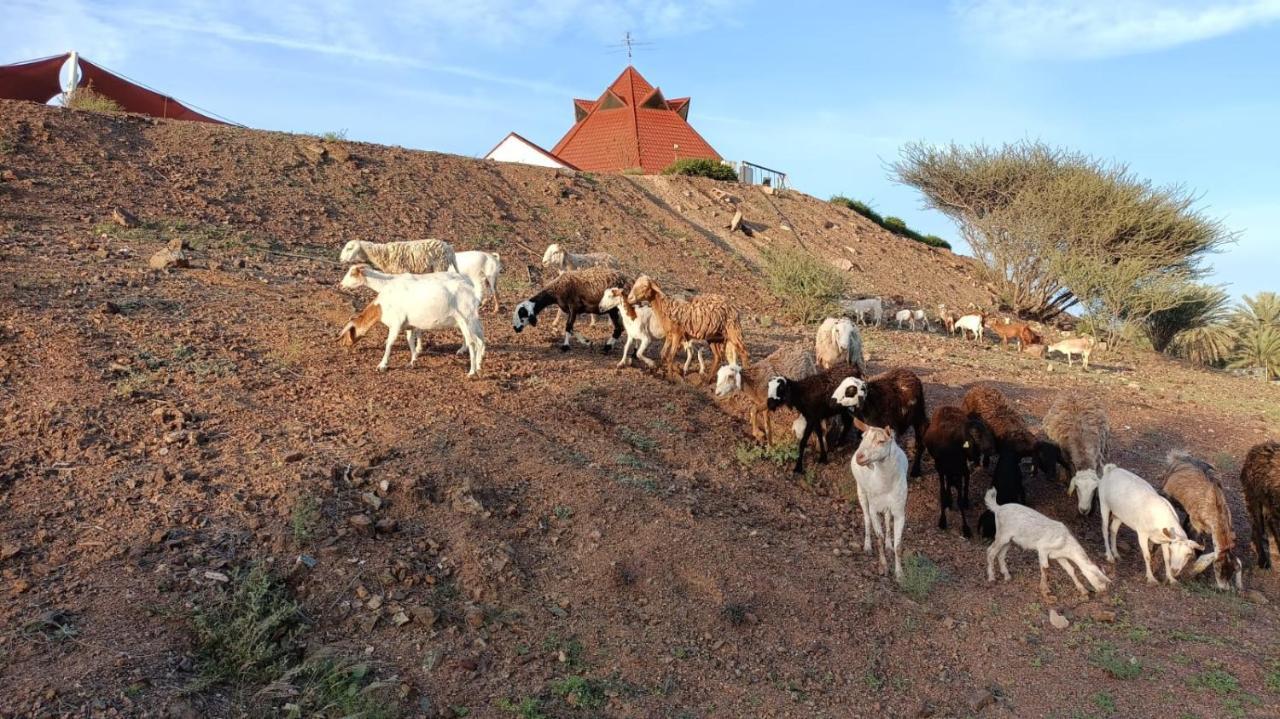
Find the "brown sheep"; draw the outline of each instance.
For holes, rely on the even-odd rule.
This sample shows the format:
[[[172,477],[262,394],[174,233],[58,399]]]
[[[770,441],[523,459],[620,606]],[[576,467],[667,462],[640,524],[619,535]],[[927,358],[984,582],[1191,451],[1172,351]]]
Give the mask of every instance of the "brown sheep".
[[[1248,451],[1241,473],[1241,482],[1251,520],[1253,541],[1257,555],[1257,566],[1261,569],[1269,569],[1271,564],[1268,542],[1268,533],[1280,546],[1280,442],[1268,441],[1254,446]]]
[[[608,314],[613,324],[612,336],[602,348],[603,352],[608,353],[624,330],[617,307],[602,312],[599,305],[606,289],[627,285],[629,279],[619,271],[605,267],[594,267],[586,269],[566,272],[546,283],[539,292],[516,306],[513,313],[513,330],[519,334],[526,326],[536,326],[538,314],[547,307],[554,305],[567,315],[564,337],[560,349],[565,352],[569,349],[571,337],[575,336],[574,325],[578,314]],[[579,342],[586,342],[579,335]]]
[[[749,362],[742,333],[738,308],[726,296],[714,294],[699,295],[686,302],[671,300],[649,276],[643,274],[635,282],[628,297],[630,303],[649,302],[666,333],[662,354],[664,365],[668,373],[673,372],[675,353],[689,340],[704,340],[711,346],[713,357],[712,366],[718,368],[726,353],[729,360],[745,368]]]
[[[1086,469],[1092,469],[1100,475],[1107,458],[1110,434],[1109,422],[1104,408],[1096,400],[1068,391],[1060,395],[1051,406],[1043,421],[1043,430],[1048,439],[1057,444],[1065,453],[1069,466],[1064,466],[1065,472],[1057,472],[1059,481],[1069,480],[1076,472]]]
[[[1164,495],[1185,513],[1191,529],[1203,536],[1207,535],[1212,538],[1214,551],[1198,559],[1191,571],[1193,575],[1203,571],[1209,563],[1213,562],[1216,587],[1225,590],[1234,585],[1236,589],[1243,589],[1243,577],[1240,560],[1235,556],[1235,536],[1232,529],[1230,510],[1214,466],[1183,451],[1175,450],[1168,454],[1166,471],[1161,483]]]
[[[1007,401],[1001,392],[990,385],[980,384],[970,389],[964,397],[963,406],[966,412],[981,419],[996,437],[997,449],[1006,447],[1020,458],[1031,457],[1039,470],[1047,477],[1056,477],[1056,467],[1061,466],[1070,469],[1061,449],[1056,443],[1038,437],[1030,431],[1022,417]],[[984,452],[982,465],[986,466],[991,455]]]

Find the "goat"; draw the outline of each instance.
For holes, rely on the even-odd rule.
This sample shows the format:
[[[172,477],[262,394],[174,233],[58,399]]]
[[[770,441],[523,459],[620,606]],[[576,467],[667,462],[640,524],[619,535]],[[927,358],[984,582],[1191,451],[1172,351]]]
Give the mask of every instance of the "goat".
[[[1056,560],[1071,579],[1080,594],[1087,597],[1089,593],[1076,576],[1072,563],[1078,568],[1096,592],[1104,591],[1111,580],[1091,561],[1078,541],[1062,522],[1053,520],[1030,508],[1018,503],[997,503],[997,489],[991,487],[985,495],[985,503],[994,518],[995,529],[993,542],[987,552],[987,578],[989,583],[995,583],[994,565],[998,558],[1004,581],[1011,580],[1006,561],[1009,546],[1015,544],[1021,548],[1037,551],[1040,569],[1040,590],[1043,595],[1050,596],[1048,577],[1049,560]]]
[[[414,364],[420,351],[420,332],[458,326],[470,356],[469,376],[478,376],[485,351],[483,328],[479,318],[479,300],[475,288],[465,276],[454,273],[438,273],[423,275],[391,275],[382,273],[358,263],[350,268],[341,282],[342,287],[351,290],[365,285],[379,293],[374,302],[344,328],[342,335],[344,344],[354,344],[373,322],[380,321],[389,329],[383,358],[377,368],[380,372],[387,369],[392,348],[401,329],[405,329],[411,352],[409,367]],[[357,319],[362,323],[363,330],[356,326]]]
[[[1067,479],[1080,469],[1093,469],[1100,473],[1107,459],[1110,431],[1109,422],[1105,411],[1098,401],[1074,392],[1065,392],[1057,397],[1046,414],[1042,424],[1043,430],[1048,439],[1058,445],[1065,454],[1066,462],[1062,467],[1066,473],[1065,478],[1060,471],[1057,475],[1059,480]]]
[[[846,431],[850,428],[852,416],[849,410],[834,400],[833,391],[849,378],[861,374],[855,365],[838,365],[805,378],[790,378],[776,374],[767,384],[766,406],[771,412],[784,404],[800,412],[805,423],[799,441],[799,451],[794,470],[798,474],[804,473],[803,458],[810,435],[817,432],[820,455],[819,462],[826,463],[828,446],[822,422],[828,418],[840,416],[846,420]]]
[[[1091,510],[1093,496],[1096,492],[1099,499],[1102,529],[1107,561],[1114,563],[1119,557],[1116,539],[1121,525],[1127,525],[1135,530],[1145,565],[1148,584],[1158,584],[1151,567],[1150,543],[1161,545],[1166,576],[1171,585],[1177,583],[1176,576],[1203,546],[1187,537],[1171,503],[1142,478],[1113,464],[1106,464],[1100,477],[1093,469],[1083,469],[1073,476],[1068,491],[1077,493],[1079,513],[1086,514]]]
[[[967,314],[956,320],[952,330],[959,329],[963,338],[968,338],[968,333],[972,333],[974,341],[982,341],[984,333],[985,317],[983,314]]]
[[[984,325],[1000,338],[1002,347],[1007,347],[1010,340],[1016,341],[1018,350],[1021,351],[1025,345],[1035,344],[1039,337],[1026,322],[1012,321],[1005,317],[1002,323],[989,321]]]
[[[1252,537],[1257,557],[1257,565],[1260,570],[1272,567],[1267,533],[1280,547],[1280,442],[1269,441],[1252,446],[1248,452],[1241,471],[1241,482],[1252,525]]]
[[[871,317],[871,323],[878,326],[882,323],[883,313],[883,300],[879,297],[854,300],[844,300],[840,302],[841,309],[857,319],[858,323],[865,326],[867,317]]]
[[[390,274],[426,274],[450,270],[459,271],[453,247],[447,242],[435,239],[420,240],[380,243],[358,240],[348,241],[340,253],[340,261],[344,263],[367,263],[377,270]]]
[[[884,546],[889,545],[893,555],[895,577],[901,578],[901,546],[906,514],[908,488],[906,455],[896,442],[894,430],[890,427],[870,426],[854,418],[855,427],[863,434],[860,443],[850,462],[851,471],[856,483],[857,495],[864,522],[864,553],[871,553],[871,533],[873,529],[880,542],[879,562],[882,575],[888,572]]]
[[[910,309],[900,309],[895,314],[895,321],[898,329],[901,330],[904,324],[908,324],[911,330],[915,331],[915,324],[914,311]]]
[[[945,328],[946,332],[953,335],[955,332],[955,325],[959,317],[955,312],[948,309],[945,304],[938,304],[938,310],[939,318]]]
[[[912,321],[913,321],[912,329],[915,329],[914,325],[917,321],[922,324],[926,332],[931,331],[931,327],[926,313],[924,309],[913,309]]]
[[[726,353],[731,363],[747,366],[748,358],[742,334],[738,307],[725,296],[712,294],[699,295],[686,302],[675,301],[667,297],[658,284],[645,274],[635,281],[627,298],[632,304],[648,301],[665,334],[662,358],[668,372],[672,371],[675,353],[687,340],[705,340],[712,349],[712,366],[718,368]]]
[[[977,384],[965,394],[962,406],[968,414],[979,416],[995,436],[997,447],[1008,446],[1014,450],[1019,458],[1032,457],[1037,468],[1047,477],[1055,476],[1057,466],[1069,467],[1060,447],[1052,441],[1039,438],[1030,431],[1022,417],[1007,401],[999,390],[987,384]],[[987,467],[990,454],[985,452],[981,462]]]
[[[625,292],[620,288],[614,287],[606,290],[599,304],[599,310],[606,312],[618,307],[627,336],[622,356],[617,366],[621,367],[630,364],[629,352],[633,342],[637,344],[636,356],[651,368],[655,366],[655,362],[644,354],[652,340],[665,338],[665,332],[655,316],[651,307],[634,305],[627,300]],[[686,355],[685,363],[682,371],[686,373],[695,355],[695,342],[691,340],[684,343]],[[696,347],[696,356],[699,366],[699,374],[705,374],[704,356],[701,347]]]
[[[482,307],[485,300],[492,298],[493,302],[492,312],[496,314],[499,310],[499,303],[497,287],[498,277],[502,270],[501,258],[498,252],[472,251],[456,252],[455,259],[458,271],[471,279],[481,297]]]
[[[892,427],[899,436],[905,436],[907,429],[914,429],[915,447],[911,471],[911,476],[920,477],[925,435],[928,423],[923,386],[918,376],[908,370],[896,368],[864,380],[857,376],[846,377],[836,388],[831,397],[837,404],[868,424]]]
[[[970,460],[977,462],[984,447],[994,448],[994,437],[978,417],[970,417],[959,407],[945,406],[936,410],[928,425],[923,442],[933,460],[939,483],[939,512],[938,529],[947,530],[946,511],[952,507],[952,489],[956,494],[957,505],[962,521],[962,536],[971,537],[971,530],[967,522],[966,511],[969,507]]]
[[[828,369],[842,362],[856,365],[864,374],[866,370],[861,335],[850,319],[827,317],[821,324],[816,334],[814,355],[818,366],[823,369]]]
[[[1161,482],[1163,493],[1176,508],[1180,508],[1186,513],[1189,526],[1202,537],[1209,536],[1213,542],[1213,551],[1201,556],[1190,570],[1190,577],[1199,574],[1211,563],[1214,567],[1215,586],[1223,591],[1233,586],[1237,589],[1243,589],[1242,563],[1235,555],[1235,537],[1232,527],[1230,509],[1217,476],[1216,467],[1181,450],[1173,450],[1166,456],[1166,470]]]
[[[601,349],[607,355],[624,329],[617,307],[606,311],[601,310],[600,304],[606,289],[627,284],[629,280],[620,272],[606,267],[593,267],[583,270],[567,271],[549,282],[536,294],[518,304],[513,311],[513,330],[518,333],[527,325],[536,326],[538,313],[548,306],[555,305],[567,315],[564,338],[560,346],[561,352],[569,349],[571,337],[575,336],[574,325],[578,314],[608,314],[614,326],[612,336]],[[584,344],[590,344],[579,335],[578,340]]]
[[[1055,352],[1066,355],[1069,367],[1072,366],[1072,357],[1079,354],[1082,358],[1083,369],[1087,371],[1091,354],[1097,344],[1094,338],[1086,336],[1084,337],[1069,338],[1047,346],[1046,351],[1047,356]]]
[[[763,417],[763,441],[766,447],[772,444],[771,417],[768,405],[768,384],[773,377],[781,376],[793,379],[801,379],[815,375],[819,370],[812,353],[802,345],[793,344],[783,346],[745,370],[733,362],[718,369],[715,393],[717,397],[726,397],[741,390],[750,402],[749,417],[753,436],[758,442],[761,438],[756,418]]]
[[[544,267],[557,269],[561,273],[568,271],[586,269],[592,267],[604,267],[612,269],[619,269],[620,265],[617,259],[611,255],[602,252],[578,254],[567,252],[559,243],[551,243],[545,250],[541,261]]]

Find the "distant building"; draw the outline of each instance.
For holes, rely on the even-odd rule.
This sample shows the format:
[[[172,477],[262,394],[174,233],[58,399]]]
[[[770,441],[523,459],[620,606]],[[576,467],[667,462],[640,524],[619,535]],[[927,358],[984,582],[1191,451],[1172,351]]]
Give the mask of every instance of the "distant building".
[[[578,169],[515,132],[511,132],[483,157],[486,159],[505,162],[512,162],[547,167],[566,169]]]
[[[628,66],[597,100],[574,99],[575,123],[550,152],[513,132],[484,156],[487,159],[601,172],[620,172],[633,171],[656,175],[679,158],[723,159],[688,123],[689,97],[667,100],[659,89],[649,84],[634,67]]]

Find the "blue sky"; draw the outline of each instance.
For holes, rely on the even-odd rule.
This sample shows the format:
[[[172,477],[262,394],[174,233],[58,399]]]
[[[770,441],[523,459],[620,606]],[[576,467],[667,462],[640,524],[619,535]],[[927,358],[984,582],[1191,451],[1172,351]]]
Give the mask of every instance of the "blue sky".
[[[627,63],[617,45],[626,29],[650,44],[637,48],[635,66],[670,97],[692,96],[690,120],[722,155],[785,170],[799,189],[823,198],[838,192],[862,199],[926,232],[954,239],[956,230],[942,215],[922,209],[915,191],[892,183],[885,168],[905,141],[989,143],[1035,138],[1128,163],[1134,172],[1162,184],[1182,183],[1204,194],[1202,206],[1241,234],[1239,242],[1213,260],[1216,281],[1229,283],[1234,294],[1278,289],[1274,242],[1280,219],[1280,0],[994,0],[812,3],[751,0],[456,0],[168,1],[5,0],[1,63],[73,50],[154,88],[252,127],[301,132],[344,130],[353,139],[480,156],[512,129],[549,148],[573,122],[571,97],[596,97]]]

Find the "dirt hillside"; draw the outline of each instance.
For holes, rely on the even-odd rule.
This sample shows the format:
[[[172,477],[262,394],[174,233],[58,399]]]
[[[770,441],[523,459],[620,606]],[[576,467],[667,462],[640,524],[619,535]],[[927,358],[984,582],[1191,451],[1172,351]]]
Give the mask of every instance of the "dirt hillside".
[[[0,102],[0,287],[0,716],[287,716],[292,687],[206,686],[193,618],[258,565],[283,578],[308,619],[305,649],[360,660],[404,717],[1275,716],[1280,705],[1280,580],[1250,569],[1248,594],[1218,594],[1200,579],[1180,587],[1146,587],[1135,542],[1123,539],[1112,590],[1082,603],[1056,567],[1052,579],[1068,629],[1051,627],[1033,556],[1013,550],[1011,585],[985,584],[985,545],[936,528],[938,496],[931,464],[911,485],[905,543],[913,580],[900,587],[861,552],[862,520],[847,500],[849,447],[802,479],[753,449],[738,401],[717,402],[694,378],[673,382],[579,347],[561,355],[553,328],[513,334],[508,315],[547,242],[610,253],[678,289],[727,292],[748,308],[747,339],[754,357],[813,331],[781,322],[778,300],[763,289],[756,261],[763,246],[798,245],[848,269],[854,289],[923,304],[989,304],[968,260],[888,235],[862,218],[814,198],[686,178],[591,176],[357,143]],[[1249,531],[1236,476],[1248,446],[1278,435],[1280,393],[1267,386],[1146,356],[1104,353],[1089,373],[934,334],[868,329],[875,370],[904,365],[922,376],[930,408],[957,401],[972,382],[993,381],[1036,421],[1060,391],[1093,393],[1105,401],[1115,430],[1113,460],[1153,479],[1168,448],[1188,447],[1221,467],[1243,553]],[[382,375],[378,331],[350,352],[333,342],[338,329],[369,296],[340,291],[336,252],[347,239],[411,239],[428,235],[503,253],[502,312],[484,320],[489,347],[482,378],[466,381],[456,338],[442,332],[412,370],[402,345]],[[1027,485],[1033,505],[1069,525],[1095,559],[1102,555],[1096,517],[1079,518],[1061,486],[1037,478]],[[189,243],[192,268],[151,270],[147,259],[173,238]],[[726,229],[738,208],[754,230],[753,238]],[[143,223],[129,229],[110,221],[117,206]],[[989,480],[979,471],[971,498],[978,502]]]

